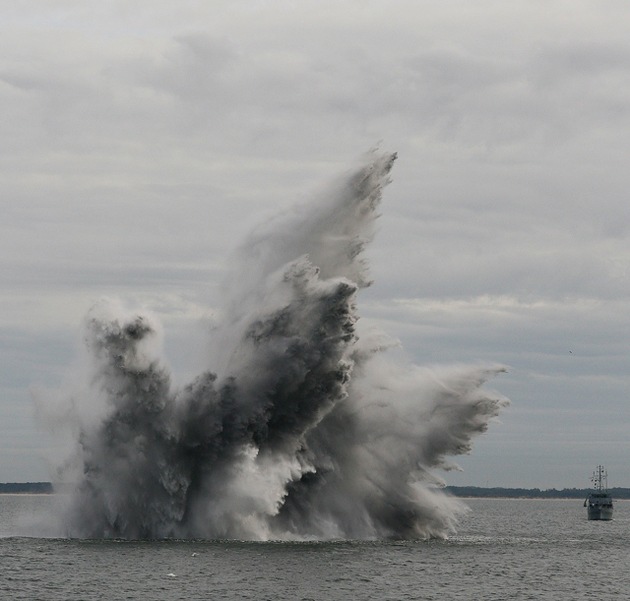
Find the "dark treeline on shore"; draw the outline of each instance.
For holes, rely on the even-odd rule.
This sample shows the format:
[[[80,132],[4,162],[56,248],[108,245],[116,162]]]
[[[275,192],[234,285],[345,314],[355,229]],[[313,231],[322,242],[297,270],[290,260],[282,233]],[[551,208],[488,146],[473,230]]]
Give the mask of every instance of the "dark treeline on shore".
[[[0,483],[0,494],[34,493],[43,494],[48,494],[53,492],[53,488],[51,482],[27,482],[25,483]]]
[[[531,489],[519,488],[486,487],[466,486],[447,486],[445,491],[456,497],[489,498],[526,498],[557,499],[586,498],[592,489],[547,489],[543,490],[536,488]],[[27,482],[25,483],[0,483],[0,494],[11,494],[26,493],[49,494],[53,492],[53,485],[49,482]],[[630,499],[630,488],[612,488],[608,490],[614,499]]]
[[[549,489],[543,490],[536,488],[532,489],[518,488],[507,488],[495,487],[489,488],[470,486],[448,486],[445,490],[454,496],[461,497],[490,498],[528,498],[551,499],[559,499],[586,498],[593,489]],[[630,499],[630,488],[617,488],[609,488],[608,491],[614,499]]]

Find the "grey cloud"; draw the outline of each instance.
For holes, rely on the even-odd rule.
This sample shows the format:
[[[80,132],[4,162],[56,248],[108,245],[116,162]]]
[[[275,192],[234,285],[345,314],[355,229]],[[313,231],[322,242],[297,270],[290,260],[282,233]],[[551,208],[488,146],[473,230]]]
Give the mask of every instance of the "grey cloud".
[[[191,316],[205,303],[213,308],[227,251],[257,219],[297,200],[305,202],[320,180],[381,139],[401,153],[369,256],[376,284],[361,296],[375,304],[369,318],[386,321],[397,334],[407,331],[419,334],[405,343],[417,357],[468,358],[475,355],[512,364],[524,373],[537,356],[536,371],[565,369],[565,358],[554,351],[554,342],[569,334],[571,319],[583,324],[581,342],[594,356],[609,356],[611,368],[599,396],[616,396],[620,339],[616,333],[629,295],[627,138],[628,122],[628,25],[625,2],[577,2],[569,13],[558,2],[472,3],[402,2],[286,4],[223,2],[152,2],[95,4],[88,13],[75,2],[13,4],[2,11],[8,25],[1,41],[0,80],[3,194],[0,198],[0,262],[2,323],[27,332],[36,348],[36,330],[55,333],[102,295],[111,293]],[[544,303],[566,302],[566,316],[546,316],[527,304],[516,311],[519,323],[466,306],[466,300],[483,296],[527,299]],[[392,299],[414,299],[463,304],[448,318],[429,312],[420,316],[405,312]],[[510,392],[519,407],[524,398],[548,395],[545,382],[520,377]],[[551,407],[570,407],[579,391],[572,387],[573,371],[563,381],[572,394],[560,395]],[[580,300],[600,305],[590,314],[574,308]],[[517,334],[532,352],[519,358],[522,346],[511,344]],[[510,412],[505,419],[505,431],[520,427]],[[614,406],[615,421],[624,421],[625,412]],[[44,358],[34,352],[30,371]]]

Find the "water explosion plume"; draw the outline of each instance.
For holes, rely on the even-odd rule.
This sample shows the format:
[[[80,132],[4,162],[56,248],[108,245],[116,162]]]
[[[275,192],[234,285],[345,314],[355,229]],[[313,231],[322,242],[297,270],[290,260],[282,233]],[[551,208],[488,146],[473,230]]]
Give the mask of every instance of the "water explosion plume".
[[[81,537],[161,538],[176,537],[259,539],[316,538],[420,538],[445,536],[454,526],[461,504],[442,493],[431,469],[452,467],[446,457],[469,452],[472,440],[507,403],[505,397],[482,390],[483,383],[503,368],[456,367],[433,371],[390,363],[381,343],[357,337],[357,290],[369,284],[363,250],[372,237],[377,208],[396,155],[375,152],[314,206],[283,217],[255,231],[239,251],[238,266],[228,287],[222,324],[215,333],[216,366],[177,391],[153,344],[160,327],[147,315],[127,315],[111,304],[100,302],[85,319],[85,337],[89,358],[88,387],[73,394],[67,410],[76,442],[62,478],[76,481],[65,516],[66,535]]]

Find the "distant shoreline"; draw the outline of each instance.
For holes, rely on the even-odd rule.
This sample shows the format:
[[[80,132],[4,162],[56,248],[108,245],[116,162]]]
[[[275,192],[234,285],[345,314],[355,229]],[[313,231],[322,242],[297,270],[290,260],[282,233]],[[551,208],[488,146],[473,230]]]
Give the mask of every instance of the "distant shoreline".
[[[17,483],[13,482],[11,483],[0,483],[0,494],[50,494],[54,492],[52,483],[48,482],[33,482]]]
[[[487,487],[465,486],[447,486],[443,491],[456,497],[469,498],[499,498],[532,499],[585,499],[592,489],[543,489],[536,488],[530,489],[520,488]],[[53,485],[49,482],[32,482],[14,483],[0,483],[0,494],[51,494],[55,492]],[[630,488],[618,488],[609,488],[610,495],[615,499],[630,499]],[[66,491],[68,486],[62,486]]]
[[[592,491],[592,489],[547,489],[543,490],[538,488],[529,489],[523,488],[483,487],[467,486],[447,486],[444,491],[456,497],[477,498],[502,498],[525,499],[585,499]],[[614,499],[630,499],[630,488],[625,488],[617,487],[615,488],[609,488],[608,491]]]

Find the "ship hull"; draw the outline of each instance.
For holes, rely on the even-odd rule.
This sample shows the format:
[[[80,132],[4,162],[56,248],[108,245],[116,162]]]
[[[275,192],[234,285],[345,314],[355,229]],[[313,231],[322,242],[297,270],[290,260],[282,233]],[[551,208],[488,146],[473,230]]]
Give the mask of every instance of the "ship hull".
[[[607,521],[613,519],[613,511],[612,507],[590,506],[588,508],[588,520],[596,520]]]

